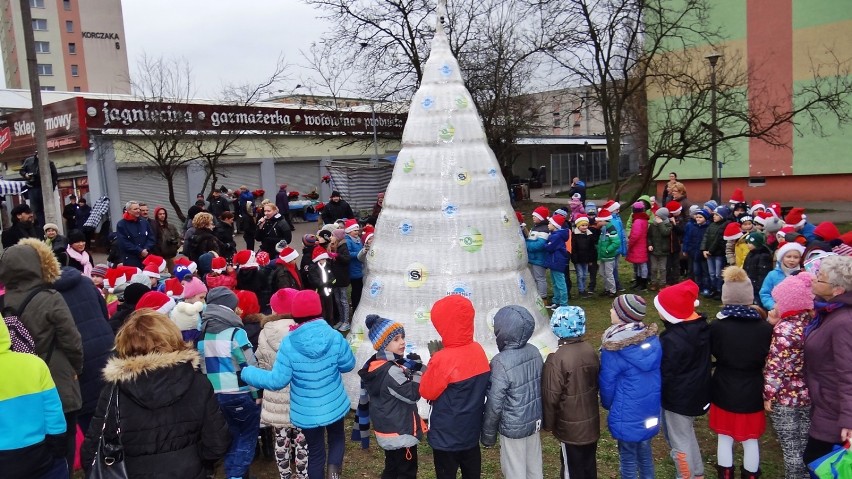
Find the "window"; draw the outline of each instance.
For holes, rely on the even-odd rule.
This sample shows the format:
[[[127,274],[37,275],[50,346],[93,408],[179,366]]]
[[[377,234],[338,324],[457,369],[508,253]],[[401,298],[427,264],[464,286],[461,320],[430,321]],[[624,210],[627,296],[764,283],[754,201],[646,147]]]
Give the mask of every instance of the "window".
[[[50,51],[49,42],[45,41],[35,41],[35,49],[36,53],[46,53],[44,54],[50,53]]]
[[[68,53],[71,54],[76,54],[76,43],[68,43]]]
[[[81,91],[81,87],[77,86],[74,86],[73,89],[74,92],[79,92]]]
[[[70,11],[71,9],[71,1],[69,0],[63,0],[63,7],[65,11]]]
[[[43,76],[49,76],[53,75],[52,68],[52,64],[37,64],[37,71],[38,75]]]
[[[33,8],[45,8],[45,4],[44,0],[30,0],[30,7]]]
[[[558,112],[554,112],[553,115],[553,127],[556,128],[560,128],[561,124],[560,113]]]
[[[73,21],[67,21],[65,22],[66,26],[66,32],[69,33],[73,33],[74,31],[74,26]]]
[[[32,21],[32,26],[34,31],[47,31],[47,21],[48,20],[44,19],[33,18]]]
[[[41,86],[40,89],[42,91],[55,91],[55,87],[53,86]]]
[[[71,75],[72,77],[76,77],[79,76],[78,65],[71,64],[73,65],[70,66],[71,70]]]

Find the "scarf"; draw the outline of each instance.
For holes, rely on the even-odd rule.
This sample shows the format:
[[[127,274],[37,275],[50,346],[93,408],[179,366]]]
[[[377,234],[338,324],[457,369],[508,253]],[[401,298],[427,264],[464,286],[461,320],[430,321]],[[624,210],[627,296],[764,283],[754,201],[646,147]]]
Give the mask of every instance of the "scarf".
[[[785,276],[790,276],[792,273],[800,271],[801,267],[788,268],[782,264],[781,269]]]
[[[814,305],[814,311],[815,313],[813,318],[805,328],[804,333],[805,339],[814,331],[819,328],[824,318],[829,314],[836,310],[848,305],[842,302],[830,302],[815,300]]]
[[[612,338],[619,333],[626,331],[638,331],[643,329],[647,326],[640,322],[638,323],[623,323],[615,325],[610,326],[604,333],[602,337],[602,342]]]
[[[133,215],[128,212],[124,212],[123,217],[123,219],[127,221],[135,222],[139,219],[137,217]]]
[[[721,311],[716,315],[717,319],[723,319],[729,317],[745,319],[762,319],[760,314],[754,307],[743,305],[724,305]]]
[[[88,253],[84,251],[80,253],[75,250],[69,244],[66,248],[66,254],[71,258],[79,262],[83,267],[83,275],[87,277],[91,278],[91,274],[93,267],[90,261],[90,257]]]

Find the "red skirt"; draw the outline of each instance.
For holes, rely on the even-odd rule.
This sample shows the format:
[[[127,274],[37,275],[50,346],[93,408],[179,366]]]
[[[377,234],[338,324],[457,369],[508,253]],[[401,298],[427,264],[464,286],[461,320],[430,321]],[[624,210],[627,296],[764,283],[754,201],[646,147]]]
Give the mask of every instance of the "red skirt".
[[[709,426],[715,433],[730,436],[736,441],[740,442],[752,439],[757,439],[761,437],[765,431],[766,427],[766,417],[764,411],[760,411],[752,413],[736,413],[725,410],[711,403],[709,414]]]

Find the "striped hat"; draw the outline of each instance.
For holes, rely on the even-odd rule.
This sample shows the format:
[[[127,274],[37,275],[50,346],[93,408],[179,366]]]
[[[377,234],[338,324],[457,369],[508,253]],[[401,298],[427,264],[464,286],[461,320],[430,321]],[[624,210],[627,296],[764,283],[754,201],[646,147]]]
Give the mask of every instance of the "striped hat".
[[[396,336],[400,334],[404,337],[405,331],[402,324],[386,319],[374,314],[371,314],[366,317],[365,324],[369,330],[368,336],[373,345],[374,349],[378,351],[384,350]]]
[[[619,296],[612,302],[612,307],[619,319],[626,323],[637,322],[642,322],[646,313],[646,302],[642,297],[634,294],[624,294]]]

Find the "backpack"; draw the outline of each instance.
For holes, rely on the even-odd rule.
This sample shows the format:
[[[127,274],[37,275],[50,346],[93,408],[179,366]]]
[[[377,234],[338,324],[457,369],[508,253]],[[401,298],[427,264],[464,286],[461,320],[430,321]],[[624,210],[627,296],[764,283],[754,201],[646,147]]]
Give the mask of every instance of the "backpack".
[[[3,309],[3,319],[9,331],[11,342],[11,350],[15,352],[26,353],[35,355],[35,342],[31,334],[24,324],[19,320],[19,313],[13,308],[8,306]],[[30,292],[21,303],[20,311],[22,314],[26,307],[35,296],[42,291],[49,289],[46,287],[37,287]],[[54,346],[53,342],[46,362],[48,362]]]

